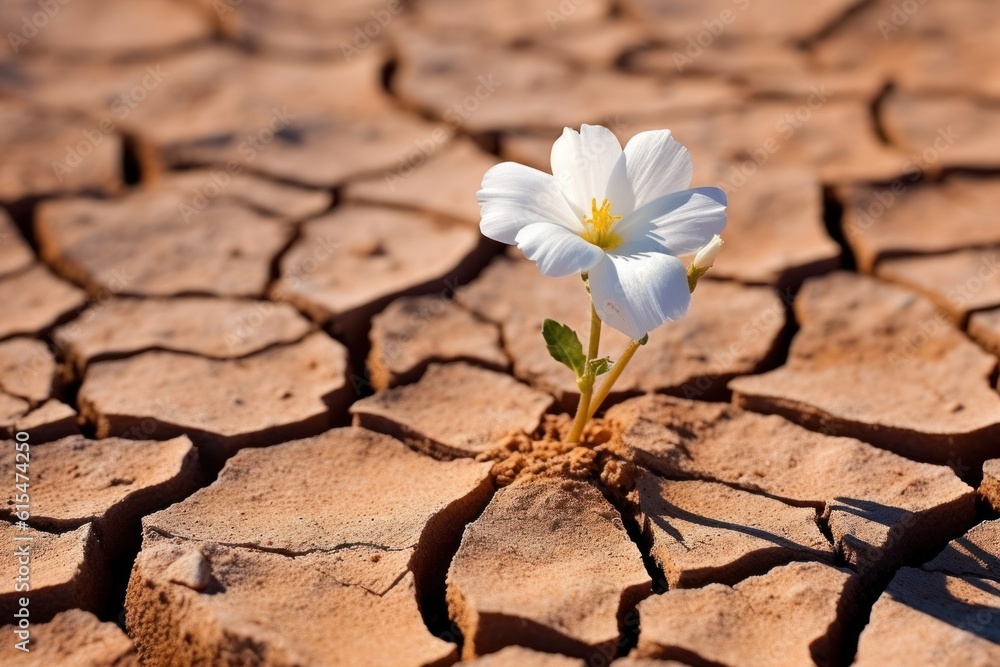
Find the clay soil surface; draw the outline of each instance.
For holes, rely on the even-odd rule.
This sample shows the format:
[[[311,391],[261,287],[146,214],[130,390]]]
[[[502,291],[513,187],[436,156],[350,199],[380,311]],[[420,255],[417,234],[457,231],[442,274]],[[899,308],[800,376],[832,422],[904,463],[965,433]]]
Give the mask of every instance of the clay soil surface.
[[[0,8],[0,321],[0,666],[102,666],[434,667],[466,662],[484,666],[993,667],[1000,664],[1000,159],[1000,11],[992,0],[710,0],[74,0],[4,0]],[[539,330],[545,316],[585,331],[589,308],[579,278],[545,279],[524,258],[481,237],[475,195],[485,170],[506,159],[548,170],[551,145],[566,125],[605,124],[624,142],[643,130],[667,128],[693,153],[695,186],[721,186],[730,197],[726,247],[682,320],[654,331],[577,447],[561,444],[579,394],[571,377],[547,355]],[[18,526],[15,435],[30,443],[30,520]],[[15,615],[30,595],[30,653],[15,648]],[[30,537],[30,593],[18,590],[15,548]],[[628,341],[606,328],[603,349],[615,357]]]

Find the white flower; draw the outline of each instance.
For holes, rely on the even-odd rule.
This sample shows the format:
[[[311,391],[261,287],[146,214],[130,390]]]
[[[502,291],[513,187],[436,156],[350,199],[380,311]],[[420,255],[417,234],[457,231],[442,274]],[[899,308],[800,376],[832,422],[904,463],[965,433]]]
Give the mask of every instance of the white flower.
[[[631,139],[623,151],[615,135],[605,127],[583,125],[579,133],[568,128],[554,144],[551,155],[552,175],[512,162],[502,163],[487,171],[478,198],[482,211],[481,231],[488,237],[507,244],[516,244],[547,276],[558,277],[587,272],[595,308],[603,321],[636,340],[669,320],[676,320],[687,312],[691,299],[685,266],[677,257],[698,251],[725,227],[726,196],[720,189],[711,187],[688,189],[693,169],[688,150],[672,138],[669,130],[642,132]]]

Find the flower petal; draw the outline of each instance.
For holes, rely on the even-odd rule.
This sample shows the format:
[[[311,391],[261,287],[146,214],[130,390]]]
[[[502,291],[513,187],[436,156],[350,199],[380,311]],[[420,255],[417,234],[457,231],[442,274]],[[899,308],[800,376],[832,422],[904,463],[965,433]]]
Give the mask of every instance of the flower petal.
[[[628,142],[624,151],[627,163],[627,174],[634,193],[635,207],[640,207],[662,196],[687,189],[690,185],[693,169],[691,156],[688,149],[674,139],[670,130],[645,131],[637,134]]]
[[[605,194],[605,198],[612,204],[611,214],[625,216],[634,211],[635,207],[635,198],[632,187],[628,177],[626,155],[622,153],[612,170]]]
[[[684,265],[675,257],[659,253],[650,253],[626,257],[610,255],[589,270],[589,282],[594,305],[603,322],[637,340],[667,321],[679,319],[688,311],[691,298]]]
[[[513,162],[497,164],[485,173],[481,190],[476,194],[482,213],[480,228],[484,235],[499,242],[513,244],[517,234],[522,228],[533,223],[547,222],[559,225],[579,233],[583,231],[582,221],[569,206],[558,185],[552,176],[541,171]]]
[[[667,195],[648,203],[618,223],[614,230],[623,240],[623,244],[614,250],[614,254],[625,255],[647,252],[664,252],[676,256],[698,251],[725,228],[727,199],[725,193],[721,189],[713,187],[702,187]]]
[[[598,205],[607,197],[612,203],[614,214],[624,215],[631,211],[631,188],[627,180],[626,164],[622,163],[616,170],[623,154],[620,142],[610,130],[601,126],[582,125],[579,133],[567,127],[553,146],[551,154],[552,172],[577,216],[581,218],[591,212],[591,200],[596,198]],[[614,201],[609,195],[609,190],[620,200],[628,193],[628,201]]]
[[[600,261],[604,255],[604,251],[563,227],[552,223],[535,223],[526,226],[519,231],[516,238],[517,245],[529,260],[535,261],[540,271],[545,275],[551,277],[562,277],[586,271]]]

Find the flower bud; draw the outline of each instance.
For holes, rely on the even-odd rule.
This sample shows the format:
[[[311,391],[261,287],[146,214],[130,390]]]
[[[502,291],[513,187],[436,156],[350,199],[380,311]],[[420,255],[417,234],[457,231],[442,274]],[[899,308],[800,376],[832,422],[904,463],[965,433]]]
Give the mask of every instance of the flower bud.
[[[690,291],[693,292],[699,280],[713,265],[724,243],[719,235],[715,235],[696,255],[694,259],[688,267],[687,272],[688,283]]]
[[[705,272],[714,265],[714,262],[722,248],[724,243],[719,235],[715,235],[696,255],[692,264],[696,269]]]

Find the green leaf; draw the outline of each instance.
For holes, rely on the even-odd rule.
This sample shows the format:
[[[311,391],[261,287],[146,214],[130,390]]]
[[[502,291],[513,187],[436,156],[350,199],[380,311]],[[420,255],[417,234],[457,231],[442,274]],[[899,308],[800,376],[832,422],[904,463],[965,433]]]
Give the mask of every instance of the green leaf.
[[[549,351],[553,358],[573,370],[577,377],[582,377],[585,371],[586,359],[579,337],[569,326],[559,323],[551,319],[546,319],[543,324],[542,332]]]
[[[612,363],[610,357],[605,357],[591,360],[589,368],[593,376],[597,377],[606,373],[610,370]]]

